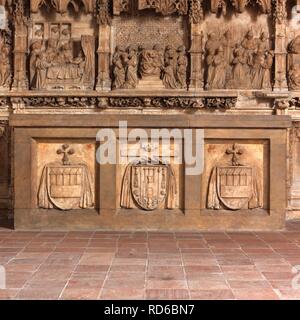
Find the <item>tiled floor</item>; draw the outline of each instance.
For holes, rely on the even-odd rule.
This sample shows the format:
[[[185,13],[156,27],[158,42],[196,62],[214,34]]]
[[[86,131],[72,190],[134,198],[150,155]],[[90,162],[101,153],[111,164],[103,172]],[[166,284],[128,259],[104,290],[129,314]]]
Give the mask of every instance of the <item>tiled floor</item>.
[[[0,299],[300,299],[300,287],[293,289],[292,280],[297,286],[297,273],[293,273],[293,266],[300,269],[300,223],[289,223],[287,231],[271,233],[264,232],[228,233],[202,233],[116,232],[18,232],[0,227],[0,264],[5,267],[7,276],[5,290],[0,290]]]

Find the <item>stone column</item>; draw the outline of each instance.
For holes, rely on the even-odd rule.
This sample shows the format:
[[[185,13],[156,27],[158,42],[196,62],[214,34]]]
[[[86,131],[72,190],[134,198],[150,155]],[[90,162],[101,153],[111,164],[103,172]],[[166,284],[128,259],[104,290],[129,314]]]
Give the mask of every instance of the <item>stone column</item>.
[[[13,14],[14,36],[14,55],[13,59],[14,63],[14,78],[12,88],[14,90],[21,90],[28,89],[28,81],[26,75],[26,66],[27,44],[27,19],[24,13],[24,0],[16,0],[13,6]]]
[[[98,14],[99,34],[99,45],[97,50],[98,58],[98,70],[96,88],[97,91],[111,91],[110,65],[110,54],[111,50],[110,46],[111,28],[111,18],[109,12],[109,0],[99,0]]]
[[[287,66],[286,59],[287,61],[286,27],[287,12],[286,5],[286,0],[274,0],[274,9],[273,14],[275,34],[275,75],[274,90],[277,91],[288,90],[286,74],[287,72]]]
[[[204,86],[203,73],[203,56],[202,58],[203,50],[203,33],[202,29],[203,15],[202,0],[190,0],[190,10],[189,14],[190,28],[190,36],[191,42],[190,51],[190,80],[189,89],[190,91],[195,90],[203,90]]]

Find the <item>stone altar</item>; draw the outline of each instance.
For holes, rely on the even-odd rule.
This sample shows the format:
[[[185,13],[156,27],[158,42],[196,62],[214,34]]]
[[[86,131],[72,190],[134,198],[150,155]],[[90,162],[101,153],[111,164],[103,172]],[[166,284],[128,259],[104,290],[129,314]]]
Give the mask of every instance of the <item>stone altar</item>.
[[[300,3],[296,0],[252,0],[248,1],[212,0],[43,0],[1,0],[2,11],[0,36],[0,217],[13,217],[16,229],[195,230],[271,230],[284,228],[285,219],[300,219],[300,159],[298,155],[300,147],[299,133],[300,109],[300,30]],[[96,139],[99,129],[112,130],[119,142],[118,129],[119,121],[127,121],[128,133],[142,128],[147,132],[154,128],[179,131],[183,142],[189,140],[183,133],[189,128],[194,135],[200,129],[203,134],[203,171],[195,175],[187,175],[188,162],[176,163],[178,154],[184,157],[184,150],[178,151],[176,139],[168,146],[159,143],[154,151],[149,140],[143,146],[137,141],[128,143],[128,153],[143,150],[144,158],[124,157],[120,149],[115,164],[98,164],[97,151],[101,142]],[[151,150],[157,153],[154,160]],[[166,160],[167,152],[172,155]]]

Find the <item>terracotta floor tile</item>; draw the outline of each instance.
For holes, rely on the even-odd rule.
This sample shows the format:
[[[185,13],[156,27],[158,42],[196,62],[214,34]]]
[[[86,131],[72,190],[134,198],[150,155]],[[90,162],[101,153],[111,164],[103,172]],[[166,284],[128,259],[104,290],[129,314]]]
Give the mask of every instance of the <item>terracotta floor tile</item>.
[[[248,281],[263,280],[264,278],[262,274],[260,272],[256,271],[236,271],[234,272],[225,272],[224,275],[227,280],[235,280]]]
[[[140,300],[145,298],[145,290],[143,289],[134,289],[130,288],[122,289],[118,288],[120,289],[103,289],[100,296],[100,299],[115,300]]]
[[[231,290],[229,289],[224,289],[220,290],[192,290],[190,291],[191,297],[191,299],[200,300],[217,300],[230,299],[234,299],[234,296]]]
[[[132,279],[128,279],[122,278],[120,279],[116,279],[106,280],[103,287],[107,289],[129,288],[140,289],[144,289],[145,285],[145,281],[144,280]]]
[[[147,289],[146,292],[146,299],[153,300],[174,300],[189,299],[189,292],[188,290],[178,289]]]
[[[132,273],[139,272],[146,272],[146,265],[114,265],[114,264],[110,267],[110,271],[113,272],[119,271],[134,272]]]
[[[188,289],[187,284],[188,283],[184,280],[147,280],[146,284],[146,288],[149,289]]]
[[[49,300],[58,299],[62,290],[61,288],[51,288],[53,289],[46,288],[33,288],[35,289],[29,288],[24,289],[20,290],[16,297],[17,299],[34,300]]]
[[[271,288],[271,284],[268,281],[264,280],[228,280],[228,282],[231,288],[234,289],[238,289],[255,288],[258,290],[260,290],[260,288]]]
[[[106,265],[111,264],[111,263],[114,258],[114,254],[106,253],[98,253],[100,254],[94,253],[86,253],[84,254],[83,254],[79,262],[79,265]]]
[[[300,264],[300,224],[288,224],[288,232],[203,232],[169,232],[28,232],[0,231],[0,263],[6,267],[7,275],[7,289],[0,291],[0,299],[154,299],[280,299],[300,299],[299,289],[293,289],[292,280],[295,275],[292,271],[292,267]]]
[[[248,300],[277,300],[280,298],[279,297],[274,290],[267,288],[261,288],[258,290],[255,288],[251,289],[233,289],[233,293],[235,298],[237,299]]]
[[[229,289],[229,287],[225,280],[215,280],[205,279],[205,278],[201,280],[188,280],[188,286],[190,290],[217,290],[217,289],[221,290],[225,289]]]
[[[91,273],[100,272],[107,272],[109,270],[110,266],[108,265],[78,265],[74,270],[74,272],[81,273]]]

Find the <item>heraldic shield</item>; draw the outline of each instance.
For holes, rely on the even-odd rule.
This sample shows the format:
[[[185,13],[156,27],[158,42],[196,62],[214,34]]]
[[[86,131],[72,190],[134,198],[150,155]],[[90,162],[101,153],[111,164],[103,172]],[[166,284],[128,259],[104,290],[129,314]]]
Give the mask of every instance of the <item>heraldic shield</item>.
[[[262,207],[260,190],[254,168],[249,166],[229,166],[225,167],[215,167],[212,171],[209,185],[208,200],[208,208],[213,209],[228,209],[232,210],[247,209]]]
[[[147,160],[142,160],[129,164],[126,169],[123,179],[121,198],[121,207],[128,208],[133,208],[133,202],[136,206],[148,211],[154,210],[160,208],[165,208],[172,209],[176,207],[177,199],[176,181],[174,173],[170,165],[161,162],[159,163],[152,163]]]
[[[57,208],[61,210],[67,210],[79,208],[88,208],[93,206],[93,191],[90,174],[86,164],[78,164],[63,166],[58,163],[53,163],[45,166],[43,172],[38,195],[39,207],[46,208]]]

